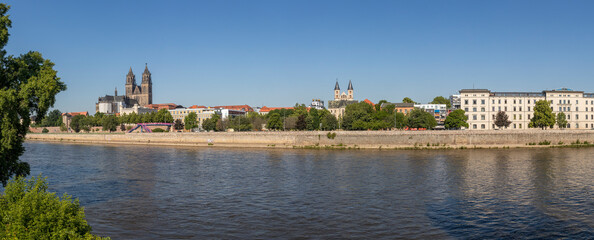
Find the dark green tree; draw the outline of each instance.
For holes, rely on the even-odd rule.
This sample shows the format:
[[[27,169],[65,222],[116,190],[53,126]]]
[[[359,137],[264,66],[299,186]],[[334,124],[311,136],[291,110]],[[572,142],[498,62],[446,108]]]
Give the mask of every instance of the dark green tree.
[[[563,129],[567,127],[568,122],[567,122],[565,113],[561,112],[560,111],[557,115],[556,120],[557,124],[560,129]]]
[[[42,119],[37,119],[36,121],[38,122],[41,120],[41,122],[40,126],[45,127],[56,126],[60,126],[60,125],[62,122],[62,118],[61,114],[62,114],[60,110],[56,109],[51,111],[47,114],[47,116]]]
[[[184,119],[185,127],[186,130],[190,130],[198,127],[197,116],[198,115],[194,112],[190,112]]]
[[[116,117],[113,115],[107,115],[102,118],[102,127],[103,131],[107,131],[111,132],[116,131],[118,124],[119,124]]]
[[[403,98],[402,102],[405,103],[417,103],[411,99],[412,98],[406,97],[404,98]]]
[[[207,131],[213,131],[217,130],[217,124],[220,119],[220,115],[216,114],[212,114],[211,117],[203,121],[202,126],[203,129]]]
[[[8,55],[4,49],[8,41],[9,35],[8,30],[11,26],[11,21],[6,14],[10,7],[2,3],[0,7],[0,130],[0,181],[4,186],[12,175],[22,176],[28,175],[30,171],[29,164],[18,159],[24,152],[23,141],[31,123],[31,116],[44,116],[50,107],[54,105],[56,95],[60,92],[66,90],[66,85],[57,77],[57,73],[53,68],[54,64],[50,60],[44,59],[40,53],[32,51],[17,57]]]
[[[381,109],[381,105],[385,103],[389,103],[388,102],[387,100],[381,100],[376,104],[375,105],[375,109],[376,111],[380,111]]]
[[[156,113],[152,116],[152,120],[152,121],[162,123],[173,123],[173,118],[170,112],[166,109],[161,109]],[[150,114],[152,115],[152,113]]]
[[[434,116],[431,114],[421,109],[417,108],[415,108],[409,113],[408,118],[408,122],[407,123],[409,127],[414,128],[422,128],[431,129],[437,125],[437,123]]]
[[[432,102],[429,103],[434,104],[446,104],[446,106],[449,110],[451,108],[451,104],[449,100],[442,96],[438,96],[434,98]]]
[[[399,112],[395,112],[394,114],[395,122],[394,127],[398,129],[402,129],[407,126],[407,119],[405,115],[403,113]]]
[[[174,122],[173,128],[176,130],[180,130],[184,129],[184,124],[181,119],[176,119]]]
[[[509,118],[508,116],[505,112],[501,111],[500,111],[496,114],[496,118],[494,123],[497,127],[501,129],[503,127],[508,128],[511,123],[512,122],[507,119]]]
[[[447,129],[459,129],[463,127],[469,128],[469,124],[467,123],[468,117],[465,115],[465,111],[461,109],[457,109],[452,112],[447,116],[443,126]]]
[[[278,112],[274,112],[276,113],[269,113],[268,120],[266,126],[267,129],[274,130],[278,130],[283,129],[283,120]]]
[[[320,119],[319,114],[317,109],[313,108],[311,108],[306,119],[307,127],[308,130],[318,130],[320,126]]]
[[[298,130],[305,130],[307,128],[306,115],[299,115],[297,118],[296,124],[295,128]]]
[[[342,128],[348,130],[364,130],[369,129],[369,124],[372,120],[372,115],[374,112],[374,108],[370,105],[364,102],[361,102],[348,105],[345,110],[345,114],[343,115],[342,124]]]
[[[534,128],[540,128],[544,130],[548,127],[553,128],[555,124],[555,114],[553,113],[549,102],[545,100],[541,100],[536,102],[536,104],[534,108],[534,115],[532,119],[530,120],[529,127]]]
[[[338,122],[335,116],[325,109],[319,111],[321,125],[321,129],[319,130],[324,130],[328,131],[329,130],[333,130],[337,129],[338,125]]]
[[[73,131],[77,133],[81,131],[79,130],[82,130],[86,123],[85,122],[85,116],[81,115],[75,115],[77,116],[73,116],[70,122],[70,127]]]

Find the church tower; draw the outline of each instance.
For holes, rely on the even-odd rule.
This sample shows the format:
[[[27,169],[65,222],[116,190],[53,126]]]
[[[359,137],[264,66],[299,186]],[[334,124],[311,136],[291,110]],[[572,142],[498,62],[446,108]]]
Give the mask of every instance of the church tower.
[[[348,93],[348,98],[349,100],[353,100],[353,87],[351,81],[352,80],[349,80],[348,91],[347,89]]]
[[[132,71],[132,70],[131,66],[129,72],[126,76],[125,93],[126,96],[130,97],[134,94],[134,90],[136,87],[135,76]]]
[[[142,76],[141,89],[142,96],[141,96],[140,100],[141,104],[139,105],[145,105],[152,104],[152,81],[151,74],[148,68],[147,64],[145,64],[145,69]]]
[[[340,89],[339,85],[338,80],[336,80],[335,89],[334,87],[335,98],[333,99],[338,100],[339,100],[340,96]]]

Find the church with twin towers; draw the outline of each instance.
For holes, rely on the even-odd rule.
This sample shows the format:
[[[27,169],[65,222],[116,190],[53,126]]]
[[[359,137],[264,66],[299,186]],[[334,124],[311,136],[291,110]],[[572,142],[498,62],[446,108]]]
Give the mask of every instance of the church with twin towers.
[[[136,77],[131,68],[131,66],[128,73],[125,77],[125,95],[118,96],[117,87],[115,90],[114,95],[106,95],[103,97],[99,97],[96,106],[96,112],[111,114],[119,113],[121,108],[130,108],[136,105],[139,107],[144,107],[153,103],[152,80],[151,74],[146,63],[145,68],[142,74],[142,79],[139,86],[136,82]]]

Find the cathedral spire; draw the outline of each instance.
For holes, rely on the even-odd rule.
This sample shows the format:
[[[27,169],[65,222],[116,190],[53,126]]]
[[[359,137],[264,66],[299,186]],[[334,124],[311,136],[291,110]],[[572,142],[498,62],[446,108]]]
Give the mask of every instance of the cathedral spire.
[[[349,82],[348,89],[346,90],[353,90],[353,87],[350,79]]]
[[[117,91],[117,87],[115,87],[115,96],[118,96]]]
[[[131,76],[133,75],[132,69],[130,66],[129,73],[126,75]]]
[[[148,66],[146,62],[145,64],[145,69],[143,74],[150,74],[150,71],[148,70]]]
[[[338,84],[338,79],[336,80],[335,89],[333,90],[340,90],[339,83]]]

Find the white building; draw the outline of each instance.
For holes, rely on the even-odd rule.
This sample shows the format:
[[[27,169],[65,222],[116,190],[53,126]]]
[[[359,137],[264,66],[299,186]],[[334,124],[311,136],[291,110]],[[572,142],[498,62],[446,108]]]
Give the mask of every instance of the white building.
[[[126,108],[122,105],[119,105],[119,111],[120,115],[128,114],[127,115],[134,113],[137,114],[144,114],[146,113],[157,112],[158,110],[159,109],[141,107],[137,104],[134,104],[134,106],[130,108]]]
[[[223,109],[207,108],[179,108],[177,109],[173,109],[169,110],[174,120],[174,121],[179,119],[183,122],[185,121],[185,117],[192,112],[196,113],[197,117],[198,126],[201,127],[204,121],[211,118],[213,114],[217,114],[221,116],[221,119],[227,119],[230,115],[231,117],[240,116],[244,116],[247,112],[240,110]]]
[[[310,108],[314,108],[320,110],[325,109],[324,103],[325,102],[319,99],[312,99],[312,101],[310,105]]]
[[[463,89],[458,92],[460,92],[461,109],[463,109],[468,117],[469,129],[474,130],[483,130],[496,129],[494,122],[498,111],[506,112],[511,123],[508,129],[527,129],[531,118],[534,114],[534,107],[536,102],[540,100],[548,100],[554,113],[564,112],[567,116],[568,128],[575,129],[590,129],[594,128],[594,93],[585,93],[582,91],[574,91],[570,89],[547,90],[540,92],[492,92],[486,89]]]

